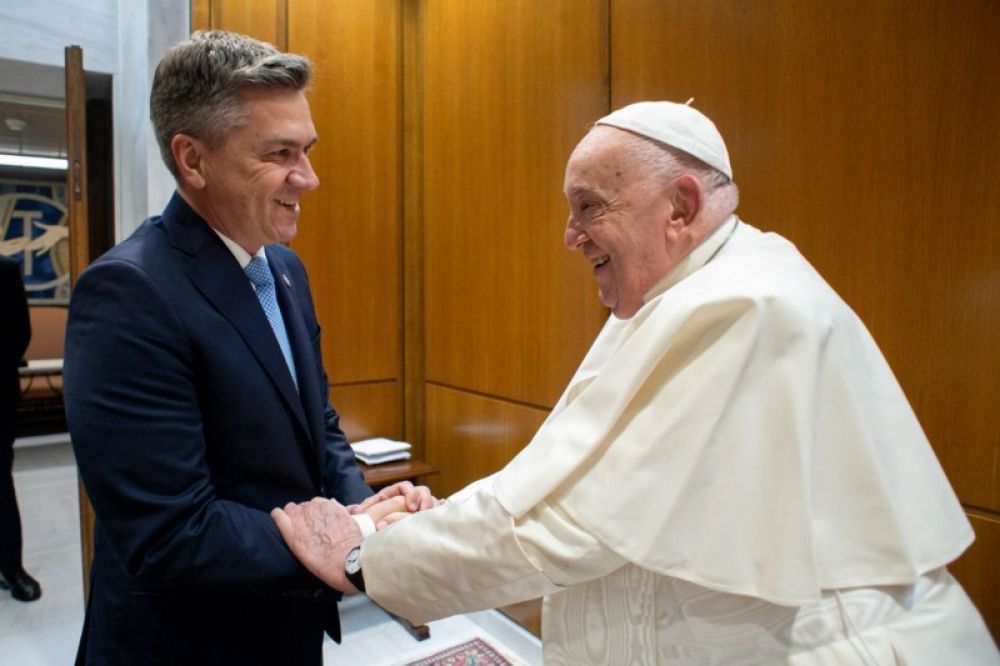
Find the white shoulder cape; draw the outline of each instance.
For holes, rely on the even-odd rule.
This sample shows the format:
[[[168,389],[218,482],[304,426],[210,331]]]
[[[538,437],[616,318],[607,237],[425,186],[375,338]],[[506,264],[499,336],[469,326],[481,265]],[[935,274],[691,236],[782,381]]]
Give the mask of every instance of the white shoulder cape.
[[[973,540],[972,529],[897,381],[864,325],[787,240],[741,224],[722,254],[647,303],[631,320],[610,318],[551,415],[526,448],[496,476],[497,500],[517,518],[544,500],[556,503],[615,552],[641,567],[715,589],[795,606],[819,599],[821,589],[913,583],[920,574],[953,561]]]

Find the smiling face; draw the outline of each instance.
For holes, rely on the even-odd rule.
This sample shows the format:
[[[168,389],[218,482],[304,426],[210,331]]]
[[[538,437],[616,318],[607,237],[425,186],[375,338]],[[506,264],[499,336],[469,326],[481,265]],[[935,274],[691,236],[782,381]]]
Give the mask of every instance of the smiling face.
[[[307,156],[317,140],[305,92],[256,90],[243,93],[247,116],[244,124],[230,131],[218,149],[209,149],[202,141],[182,135],[174,136],[174,150],[182,173],[183,195],[209,224],[236,242],[253,255],[264,245],[292,240],[296,234],[302,194],[317,187],[319,182]]]
[[[678,225],[674,202],[674,181],[668,182],[651,174],[629,148],[630,142],[640,140],[621,130],[599,125],[593,129],[574,150],[566,169],[564,191],[570,210],[564,241],[569,250],[581,250],[592,266],[601,302],[620,318],[630,318],[643,304],[643,296],[679,262],[689,248],[683,238],[683,224]]]

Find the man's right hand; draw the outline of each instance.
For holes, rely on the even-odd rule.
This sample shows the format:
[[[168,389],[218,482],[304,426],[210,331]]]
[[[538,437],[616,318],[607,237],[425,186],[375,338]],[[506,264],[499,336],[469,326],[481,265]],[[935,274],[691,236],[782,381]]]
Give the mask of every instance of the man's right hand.
[[[446,500],[434,498],[427,486],[415,486],[409,481],[401,481],[386,487],[369,497],[359,504],[352,507],[351,512],[355,513],[364,512],[374,505],[383,502],[392,498],[401,496],[405,498],[405,505],[400,511],[406,513],[413,513],[430,509],[441,505]]]
[[[395,522],[403,517],[410,515],[406,503],[406,497],[402,495],[398,495],[388,499],[378,502],[367,507],[363,512],[371,518],[377,529],[381,529],[389,524]]]
[[[301,504],[289,503],[285,507],[272,510],[271,515],[284,539],[293,553],[307,569],[329,586],[345,593],[354,593],[358,591],[347,579],[344,568],[345,559],[350,550],[362,543],[362,534],[356,522],[342,505],[333,500],[317,498]]]

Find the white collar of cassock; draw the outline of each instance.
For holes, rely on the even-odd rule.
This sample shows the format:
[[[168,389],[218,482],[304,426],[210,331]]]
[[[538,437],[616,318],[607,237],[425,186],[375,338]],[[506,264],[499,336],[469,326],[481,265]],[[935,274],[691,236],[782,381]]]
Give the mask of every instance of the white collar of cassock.
[[[644,296],[644,304],[661,294],[706,264],[719,251],[732,235],[740,221],[735,214],[732,214],[707,237],[672,270],[651,288]]]

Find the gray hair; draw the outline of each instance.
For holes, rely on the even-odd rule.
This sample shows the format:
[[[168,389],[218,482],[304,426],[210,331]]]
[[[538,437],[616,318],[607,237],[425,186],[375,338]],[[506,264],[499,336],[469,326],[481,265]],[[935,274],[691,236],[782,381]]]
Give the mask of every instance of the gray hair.
[[[738,187],[727,175],[688,153],[646,137],[628,131],[627,150],[641,171],[658,181],[666,182],[683,175],[691,174],[699,181],[705,193],[707,206],[711,208],[726,209],[726,216],[737,207],[739,199]]]
[[[222,31],[200,31],[169,49],[156,68],[150,98],[150,117],[164,162],[175,178],[179,179],[179,171],[171,151],[171,141],[175,135],[183,133],[203,141],[212,150],[223,144],[228,133],[245,122],[247,115],[242,93],[248,90],[304,90],[311,79],[312,68],[308,59],[298,55],[282,53],[272,45],[239,34]]]

